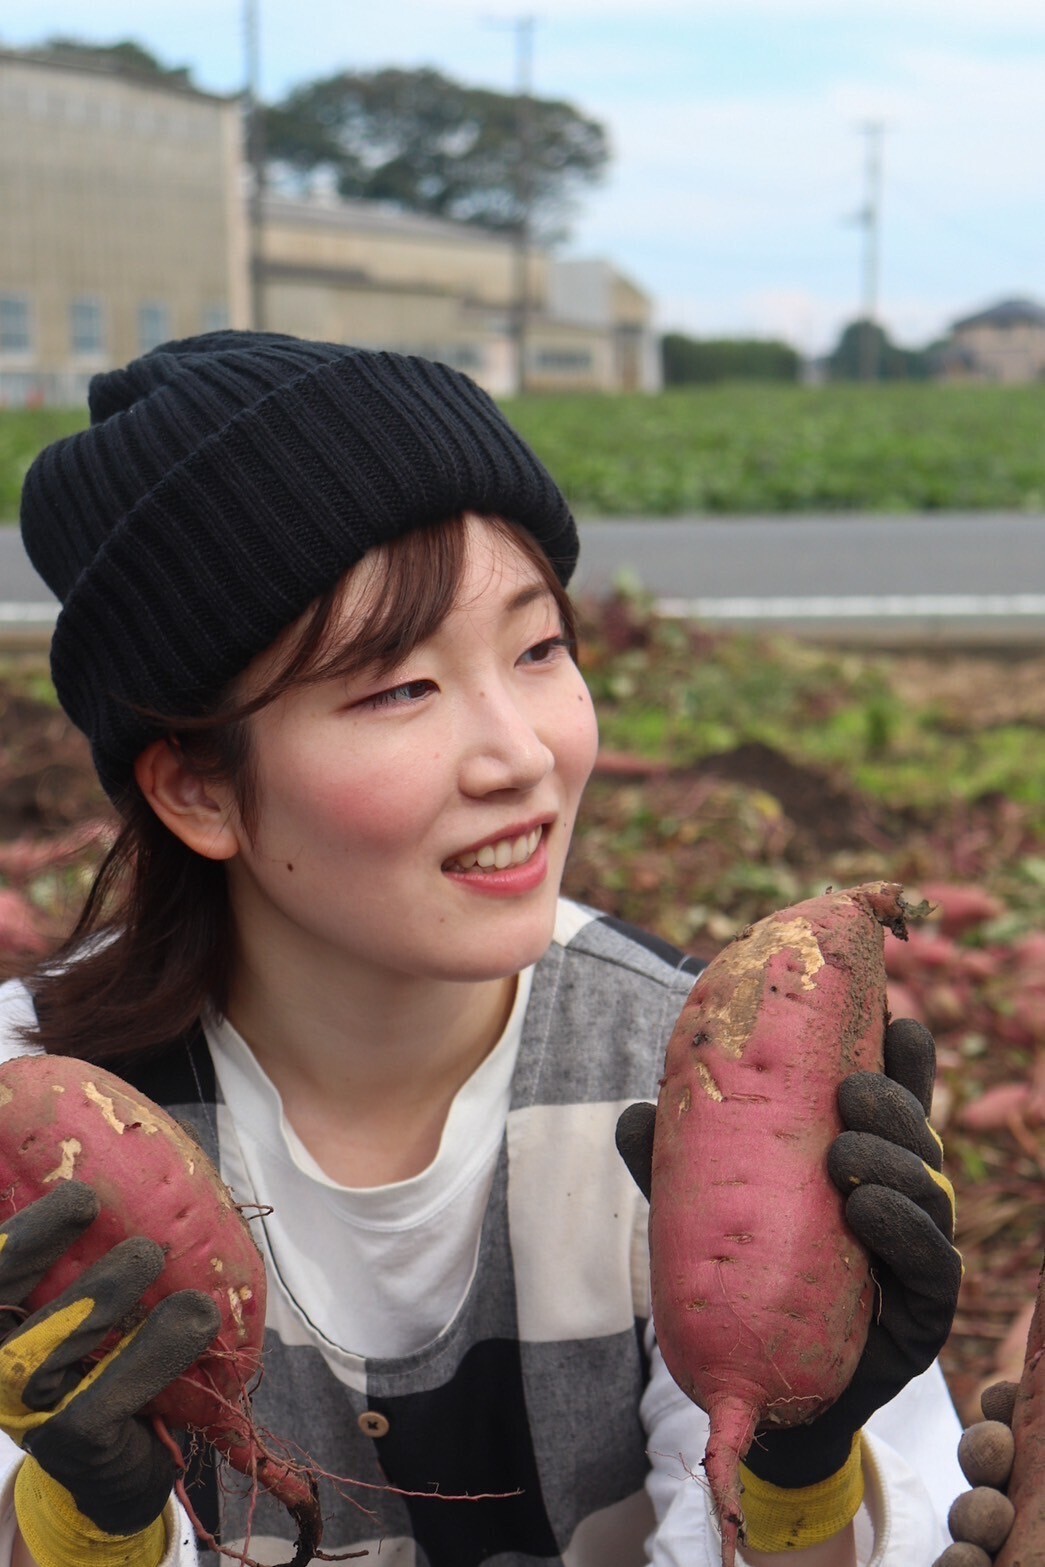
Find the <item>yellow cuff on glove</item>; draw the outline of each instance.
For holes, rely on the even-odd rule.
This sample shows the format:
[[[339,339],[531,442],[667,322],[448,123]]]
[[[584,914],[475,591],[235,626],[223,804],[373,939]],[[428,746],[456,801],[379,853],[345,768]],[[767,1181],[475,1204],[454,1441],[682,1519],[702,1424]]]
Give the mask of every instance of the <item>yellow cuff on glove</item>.
[[[26,1457],[17,1474],[14,1495],[16,1516],[24,1540],[39,1567],[158,1567],[167,1550],[166,1526],[162,1516],[140,1533],[129,1536],[116,1536],[105,1533],[79,1511],[71,1494],[47,1474],[32,1457]]]
[[[742,1483],[746,1541],[752,1548],[765,1552],[780,1552],[805,1548],[827,1540],[851,1523],[861,1504],[864,1492],[860,1434],[854,1440],[849,1459],[841,1469],[821,1482],[804,1488],[788,1489],[776,1486],[756,1476],[741,1463],[740,1470]]]

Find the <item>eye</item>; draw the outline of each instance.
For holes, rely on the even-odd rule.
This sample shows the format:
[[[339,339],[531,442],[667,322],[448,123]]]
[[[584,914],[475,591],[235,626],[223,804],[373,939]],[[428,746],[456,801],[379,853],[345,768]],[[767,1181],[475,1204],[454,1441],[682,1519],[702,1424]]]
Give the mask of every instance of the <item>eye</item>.
[[[521,663],[542,664],[554,661],[559,655],[568,650],[566,639],[561,634],[542,639],[530,647],[522,656]]]
[[[434,682],[426,679],[406,682],[376,693],[364,699],[360,705],[373,708],[388,707],[396,705],[410,705],[422,699],[436,689]]]

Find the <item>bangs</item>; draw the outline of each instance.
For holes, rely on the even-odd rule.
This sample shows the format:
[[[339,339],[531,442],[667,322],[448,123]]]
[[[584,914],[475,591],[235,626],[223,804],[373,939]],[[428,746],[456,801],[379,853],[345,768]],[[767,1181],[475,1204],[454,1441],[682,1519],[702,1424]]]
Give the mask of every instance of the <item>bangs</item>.
[[[382,676],[436,632],[456,602],[465,568],[466,535],[457,518],[445,523],[421,529],[374,550],[312,605],[304,620],[288,630],[286,656],[277,664],[277,693],[295,684],[355,676],[366,670]],[[353,605],[347,631],[342,609],[347,590],[359,586],[363,582]]]
[[[282,633],[264,657],[264,675],[252,682],[249,668],[229,685],[210,712],[195,718],[154,716],[201,778],[226,778],[233,786],[248,831],[253,831],[257,816],[256,780],[249,718],[295,687],[363,674],[386,675],[436,633],[459,599],[467,565],[468,534],[463,513],[445,521],[412,531],[368,553]],[[481,516],[477,519],[524,556],[556,605],[569,653],[577,659],[577,634],[575,610],[548,557],[529,531],[502,518]],[[348,616],[344,609],[347,594],[361,584]]]
[[[257,710],[296,685],[357,676],[365,671],[381,678],[435,634],[458,601],[467,563],[467,532],[461,515],[411,532],[371,552],[314,603],[304,617],[287,630],[274,646],[275,667],[263,687],[235,712],[238,717]],[[542,548],[527,531],[498,517],[480,517],[481,521],[527,557],[556,603],[571,653],[576,652],[576,631],[573,607]],[[351,612],[347,635],[342,609],[347,590],[360,584],[360,574],[366,574]]]

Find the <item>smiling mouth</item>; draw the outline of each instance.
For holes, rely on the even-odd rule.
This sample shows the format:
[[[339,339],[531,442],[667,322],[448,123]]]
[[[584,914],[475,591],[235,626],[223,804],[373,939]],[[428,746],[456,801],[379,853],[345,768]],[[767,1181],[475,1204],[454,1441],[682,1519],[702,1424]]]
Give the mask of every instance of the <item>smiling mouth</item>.
[[[475,869],[483,871],[504,870],[510,867],[523,865],[533,856],[541,840],[543,829],[537,827],[530,833],[496,841],[477,850],[464,851],[446,862],[442,868],[446,871],[469,871]]]

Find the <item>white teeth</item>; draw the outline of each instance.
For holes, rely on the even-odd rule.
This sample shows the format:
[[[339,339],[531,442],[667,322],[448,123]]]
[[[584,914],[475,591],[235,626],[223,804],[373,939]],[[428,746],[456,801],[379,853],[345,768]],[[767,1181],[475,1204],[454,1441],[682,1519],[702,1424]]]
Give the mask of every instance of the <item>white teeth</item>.
[[[496,869],[502,870],[514,865],[518,866],[526,863],[536,850],[541,838],[541,829],[537,828],[527,834],[485,845],[477,851],[465,851],[455,857],[450,863],[451,868],[467,871],[475,867],[485,870]]]

